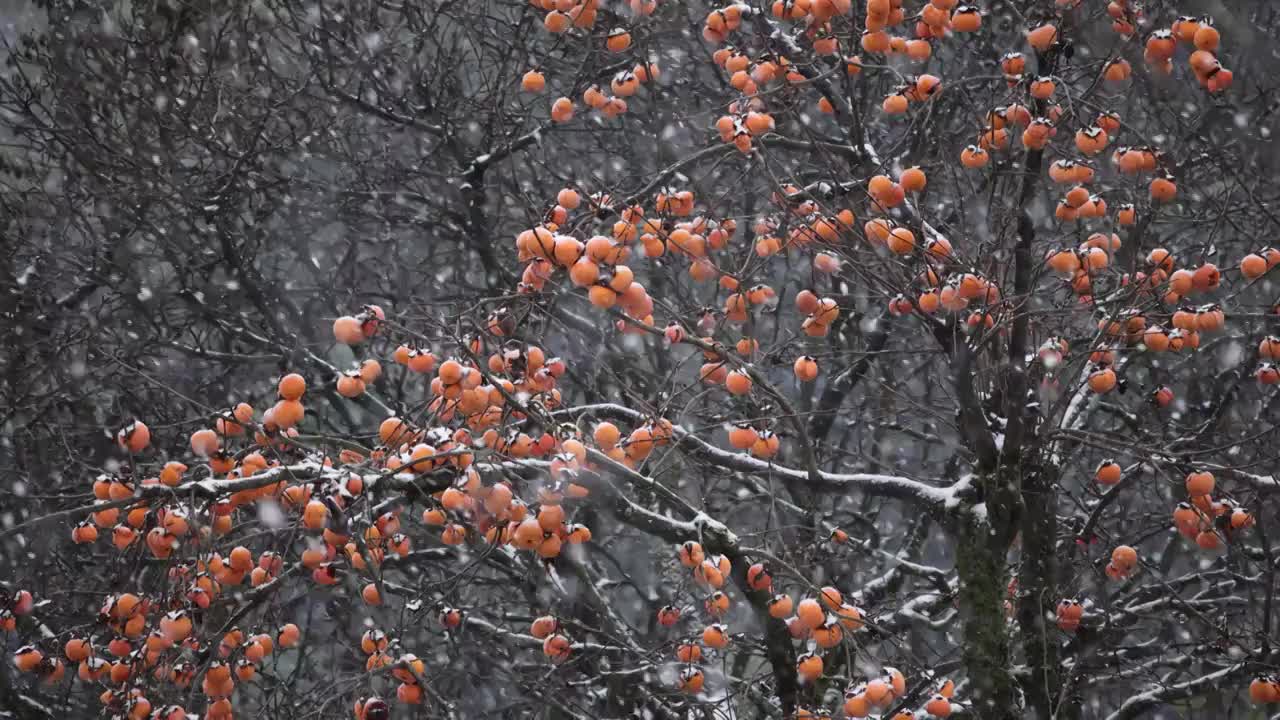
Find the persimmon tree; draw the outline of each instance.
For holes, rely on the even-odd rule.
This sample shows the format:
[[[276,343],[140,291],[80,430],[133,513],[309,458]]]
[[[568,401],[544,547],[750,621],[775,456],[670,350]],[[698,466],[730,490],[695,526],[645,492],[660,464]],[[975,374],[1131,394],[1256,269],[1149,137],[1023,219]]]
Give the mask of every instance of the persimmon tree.
[[[1280,704],[1274,533],[1278,305],[1272,81],[1264,55],[1280,21],[1268,3],[1007,2],[796,0],[723,4],[586,0],[95,5],[54,0],[8,50],[0,97],[9,144],[4,154],[5,482],[0,484],[0,629],[12,658],[0,673],[0,709],[16,717],[557,717],[1017,718],[1264,717]]]

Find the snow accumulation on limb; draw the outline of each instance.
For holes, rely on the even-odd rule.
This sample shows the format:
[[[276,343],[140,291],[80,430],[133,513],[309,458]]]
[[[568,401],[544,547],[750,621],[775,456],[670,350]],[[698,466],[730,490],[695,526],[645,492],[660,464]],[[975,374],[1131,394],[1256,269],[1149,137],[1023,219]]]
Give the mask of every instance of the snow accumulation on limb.
[[[910,574],[944,583],[948,581],[948,572],[940,568],[911,561],[900,554],[887,552],[878,548],[865,548],[868,550],[889,560],[892,565]]]
[[[960,505],[954,493],[965,481],[952,486],[939,487],[900,476],[870,473],[836,473],[820,471],[815,476],[822,489],[847,491],[858,490],[872,494],[911,502],[939,511],[955,511]],[[724,468],[754,474],[766,474],[799,481],[809,481],[810,475],[807,471],[783,466],[747,455],[731,452],[712,445],[679,425],[674,425],[673,432],[677,441],[676,445],[688,454]],[[648,418],[642,413],[616,404],[603,403],[575,407],[555,412],[556,416],[590,416],[609,417],[633,423],[644,423]]]
[[[1106,720],[1130,720],[1137,717],[1143,712],[1168,701],[1190,698],[1203,692],[1218,691],[1222,688],[1225,681],[1244,674],[1245,666],[1242,662],[1186,682],[1154,688],[1136,695],[1127,700],[1114,712],[1108,716]]]
[[[615,492],[615,499],[623,505],[622,520],[631,526],[662,538],[670,542],[677,543],[700,539],[699,528],[695,523],[677,520],[644,507]]]
[[[816,480],[823,489],[855,489],[875,495],[918,503],[936,510],[955,510],[959,504],[954,496],[954,487],[938,487],[902,476],[871,473],[828,473],[819,469]],[[810,473],[746,455],[737,454],[712,445],[679,425],[674,425],[673,430],[679,446],[689,454],[727,469],[756,474],[771,474],[777,477],[808,482]],[[583,405],[556,412],[557,416],[595,415],[641,423],[648,419],[644,414],[630,408],[604,402],[596,405]]]
[[[1280,490],[1280,480],[1274,475],[1264,475],[1251,473],[1229,467],[1206,463],[1204,467],[1216,473],[1221,473],[1244,482],[1256,490],[1274,492]]]
[[[193,498],[212,500],[224,498],[238,492],[257,489],[281,482],[328,480],[342,483],[354,475],[361,477],[366,489],[380,488],[394,490],[437,490],[447,488],[447,480],[429,473],[421,476],[405,471],[394,473],[365,471],[361,474],[349,468],[329,467],[316,460],[307,461],[272,467],[241,478],[206,478],[188,481],[172,487],[160,484],[149,484],[138,487],[135,494],[116,500],[102,501],[64,509],[19,523],[0,532],[0,538],[14,535],[26,528],[63,517],[81,515],[108,509],[125,507],[151,500],[179,500]],[[524,463],[475,463],[476,471],[484,473],[523,467]]]
[[[889,634],[899,632],[914,624],[940,629],[946,628],[955,622],[958,612],[954,603],[954,590],[957,582],[952,581],[953,593],[922,592],[912,597],[900,607],[884,615],[876,617],[873,626],[882,632]],[[858,597],[855,593],[854,602],[858,602]]]
[[[1090,369],[1086,366],[1081,369],[1074,384],[1074,391],[1062,416],[1059,427],[1063,429],[1076,429],[1083,427],[1087,414],[1086,405],[1091,399],[1096,401],[1097,396],[1088,390],[1087,379]],[[1061,452],[1062,446],[1062,439],[1054,439],[1050,446],[1051,450],[1050,458],[1053,464],[1058,465],[1062,462]]]
[[[945,236],[925,220],[923,216],[908,198],[902,202],[902,208],[907,212],[909,216],[919,224],[925,237],[929,239],[947,240]],[[863,149],[872,164],[883,167],[883,162],[872,144],[868,142],[863,144]]]
[[[467,628],[478,631],[493,638],[509,642],[516,645],[532,648],[542,648],[543,641],[529,635],[508,630],[471,614],[463,613],[462,622]],[[579,641],[571,643],[571,648],[575,651],[582,651],[587,650],[599,652],[625,652],[627,648],[597,643]]]
[[[64,717],[63,713],[56,713],[47,706],[42,704],[36,700],[25,694],[17,693],[14,696],[19,704],[26,708],[27,712],[38,713],[47,717]]]
[[[384,472],[355,473],[352,469],[326,466],[317,461],[306,461],[299,463],[274,467],[242,478],[230,479],[206,479],[183,484],[173,488],[161,486],[148,486],[143,488],[142,497],[182,496],[190,492],[209,498],[215,498],[243,490],[254,489],[282,481],[290,481],[323,479],[343,481],[355,474],[360,475],[367,490],[376,488],[402,490],[418,486],[419,480],[431,478],[430,474],[418,477],[411,472],[402,471],[392,474]],[[477,462],[477,469],[482,472],[490,467]]]

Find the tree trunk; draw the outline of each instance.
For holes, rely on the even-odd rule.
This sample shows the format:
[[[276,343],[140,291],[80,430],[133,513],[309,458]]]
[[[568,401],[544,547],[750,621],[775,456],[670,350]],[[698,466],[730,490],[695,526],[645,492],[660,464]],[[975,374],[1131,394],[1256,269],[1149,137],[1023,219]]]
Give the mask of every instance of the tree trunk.
[[[958,529],[957,564],[960,608],[963,620],[963,658],[971,685],[970,692],[976,716],[989,720],[1021,720],[1022,716],[1017,707],[1015,685],[1010,668],[1010,640],[1008,635],[1004,602],[1006,597],[1005,550],[1004,533],[994,532],[992,526],[980,519],[966,518]]]
[[[1052,628],[1046,627],[1046,617],[1055,610],[1059,594],[1056,586],[1057,494],[1053,476],[1033,468],[1023,479],[1022,493],[1021,536],[1022,553],[1018,579],[1017,612],[1021,648],[1030,674],[1023,686],[1028,706],[1037,720],[1051,720],[1056,700],[1055,696],[1061,686],[1058,670],[1058,644]]]

